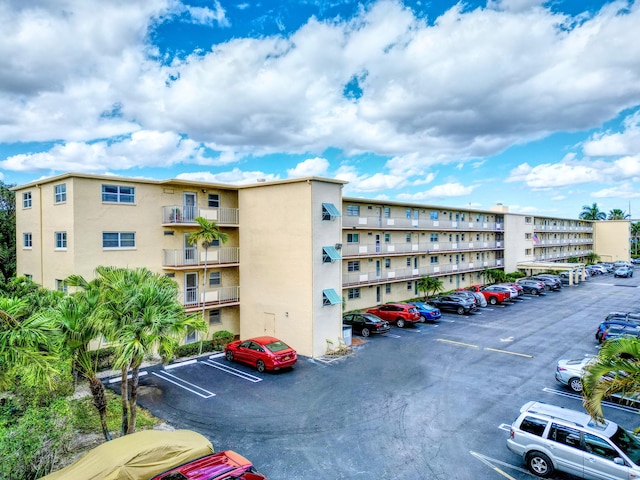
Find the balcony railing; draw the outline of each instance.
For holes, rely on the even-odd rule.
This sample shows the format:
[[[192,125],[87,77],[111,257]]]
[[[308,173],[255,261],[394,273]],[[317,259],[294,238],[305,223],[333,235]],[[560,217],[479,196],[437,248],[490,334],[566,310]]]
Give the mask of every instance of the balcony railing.
[[[190,287],[186,289],[184,294],[183,303],[187,308],[187,311],[193,311],[204,306],[209,306],[229,304],[237,304],[239,301],[239,286],[231,286],[229,287],[222,287],[215,289],[207,289],[204,295],[201,294],[201,290],[197,287]]]
[[[588,244],[593,244],[594,242],[592,238],[581,238],[575,239],[545,239],[540,241],[539,243],[535,244],[536,247],[547,246],[569,245]]]
[[[594,252],[592,250],[581,250],[581,251],[549,253],[534,256],[536,261],[541,261],[566,259],[572,257],[579,257],[588,255]]]
[[[533,226],[535,231],[550,231],[583,232],[593,232],[593,226],[571,226],[549,225],[537,224]]]
[[[501,231],[505,228],[502,222],[486,222],[441,220],[419,219],[411,219],[400,217],[391,218],[372,216],[368,217],[352,216],[342,216],[342,222],[343,228],[373,228],[396,229],[423,229],[446,230],[461,230],[465,231],[470,230],[478,231],[482,230],[493,231],[497,230]]]
[[[441,253],[462,252],[503,249],[505,243],[501,241],[484,241],[462,242],[458,242],[425,242],[416,244],[408,243],[391,243],[369,244],[352,243],[343,244],[342,251],[343,258],[352,257],[382,255],[400,255],[425,254],[436,255]]]
[[[170,267],[199,266],[208,265],[236,264],[239,263],[239,247],[230,247],[210,248],[207,250],[194,248],[174,249],[163,249],[163,267]]]
[[[489,261],[468,262],[455,264],[433,265],[423,266],[416,269],[408,268],[390,270],[386,269],[378,271],[362,272],[350,272],[342,276],[343,287],[356,285],[384,283],[413,280],[417,280],[424,276],[439,276],[465,273],[494,268],[501,268],[504,264],[502,258]]]
[[[162,206],[162,224],[197,224],[195,217],[202,217],[210,221],[214,221],[219,224],[230,225],[239,225],[239,210],[236,208],[202,208],[197,206],[180,205]]]

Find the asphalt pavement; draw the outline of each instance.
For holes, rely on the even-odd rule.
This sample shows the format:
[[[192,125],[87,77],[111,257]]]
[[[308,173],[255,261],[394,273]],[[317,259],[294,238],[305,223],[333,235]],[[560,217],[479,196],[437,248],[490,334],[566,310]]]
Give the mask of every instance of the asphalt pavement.
[[[444,313],[440,322],[401,329],[393,327],[389,334],[371,337],[354,347],[352,355],[336,359],[313,359],[301,357],[292,371],[261,374],[247,366],[229,362],[220,355],[208,355],[166,368],[159,366],[146,369],[140,381],[139,404],[175,427],[195,430],[207,436],[217,450],[233,449],[253,461],[257,468],[270,479],[344,479],[410,480],[531,479],[521,459],[506,450],[508,427],[525,401],[536,400],[581,410],[581,398],[554,380],[556,360],[598,353],[594,335],[597,325],[611,311],[640,311],[640,271],[637,275],[631,278],[615,278],[611,275],[592,277],[586,282],[538,297],[527,296],[509,305],[484,308],[468,316]],[[606,417],[632,430],[640,424],[636,410],[622,405],[607,405],[604,411]],[[571,478],[560,474],[555,479]]]

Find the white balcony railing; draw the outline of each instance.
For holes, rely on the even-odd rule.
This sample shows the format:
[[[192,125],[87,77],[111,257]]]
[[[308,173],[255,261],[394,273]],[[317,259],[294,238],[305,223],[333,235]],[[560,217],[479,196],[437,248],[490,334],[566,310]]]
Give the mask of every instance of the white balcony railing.
[[[195,217],[202,217],[210,221],[214,221],[219,224],[230,225],[239,225],[239,210],[236,208],[202,208],[197,206],[177,205],[171,206],[162,206],[162,224],[196,224]]]
[[[187,308],[202,307],[204,302],[205,306],[217,305],[231,303],[235,303],[239,302],[239,286],[232,286],[228,287],[224,287],[207,289],[203,296],[199,287],[191,287],[186,289],[183,298],[183,303]]]
[[[479,251],[482,250],[503,249],[503,241],[459,241],[457,242],[438,242],[406,243],[386,243],[372,244],[350,243],[343,244],[342,251],[343,258],[348,257],[379,255],[428,254],[436,255],[441,253]]]
[[[232,264],[239,263],[239,247],[220,247],[210,248],[206,251],[202,249],[195,248],[173,249],[167,249],[163,250],[163,267],[170,267],[197,266],[209,265]]]
[[[372,216],[368,217],[352,216],[342,216],[342,222],[343,228],[351,228],[356,227],[367,228],[404,229],[408,230],[413,229],[457,230],[475,230],[479,231],[484,230],[490,231],[499,230],[503,230],[503,222],[465,221],[443,220],[433,220],[422,218],[417,219],[400,217],[391,218]]]

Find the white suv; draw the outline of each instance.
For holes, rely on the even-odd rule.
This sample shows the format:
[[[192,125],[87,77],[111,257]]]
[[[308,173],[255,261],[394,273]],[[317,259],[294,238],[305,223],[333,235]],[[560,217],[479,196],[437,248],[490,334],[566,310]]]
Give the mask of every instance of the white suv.
[[[640,440],[613,422],[596,423],[588,414],[540,402],[527,402],[520,410],[520,414],[511,427],[510,437],[507,441],[508,449],[523,458],[531,472],[542,477],[550,477],[555,470],[570,473],[581,478],[592,480],[598,479],[625,480],[640,477]]]

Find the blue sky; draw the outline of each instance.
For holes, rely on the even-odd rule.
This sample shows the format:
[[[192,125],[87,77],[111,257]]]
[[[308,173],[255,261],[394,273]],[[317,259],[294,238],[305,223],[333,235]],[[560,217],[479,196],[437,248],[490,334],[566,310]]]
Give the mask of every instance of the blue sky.
[[[491,0],[487,2],[307,0],[285,1],[73,0],[5,0],[0,6],[0,181],[20,184],[68,171],[162,179],[177,178],[236,184],[311,175],[348,180],[344,196],[485,209],[501,202],[515,212],[575,218],[586,204],[597,203],[604,212],[618,208],[640,219],[640,44],[636,28],[640,23],[640,0],[628,2],[581,1]]]

